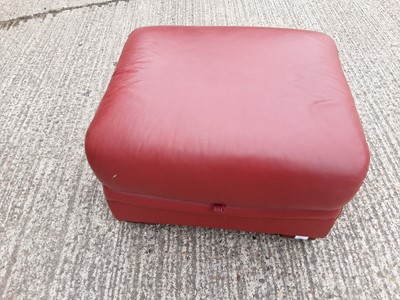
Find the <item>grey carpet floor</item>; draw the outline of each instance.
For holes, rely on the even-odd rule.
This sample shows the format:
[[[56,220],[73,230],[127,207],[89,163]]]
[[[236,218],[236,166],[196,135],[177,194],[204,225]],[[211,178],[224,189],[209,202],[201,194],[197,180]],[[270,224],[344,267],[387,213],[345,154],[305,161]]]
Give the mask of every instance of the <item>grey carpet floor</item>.
[[[83,1],[22,1],[0,0],[0,298],[5,299],[400,299],[400,216],[400,159],[400,92],[400,6],[398,1],[305,1],[212,1],[208,0],[164,1],[141,0],[97,2]],[[371,151],[371,166],[365,183],[343,214],[328,237],[311,242],[300,242],[269,235],[210,229],[126,223],[116,221],[108,209],[99,184],[86,162],[83,148],[85,131],[105,90],[124,42],[131,30],[139,26],[160,24],[199,25],[238,25],[301,28],[326,32],[336,40],[347,79],[352,90]]]

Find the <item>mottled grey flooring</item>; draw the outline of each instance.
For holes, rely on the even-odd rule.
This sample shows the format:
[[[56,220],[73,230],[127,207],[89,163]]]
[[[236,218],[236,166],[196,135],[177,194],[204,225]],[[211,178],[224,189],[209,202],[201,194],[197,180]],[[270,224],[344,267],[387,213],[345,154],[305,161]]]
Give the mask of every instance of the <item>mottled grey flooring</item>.
[[[102,2],[83,0],[64,1],[36,0],[0,0],[0,298],[5,299],[400,299],[399,230],[400,188],[400,96],[400,6],[398,1],[281,1],[212,1],[208,0],[164,1],[139,0]],[[357,196],[345,209],[343,215],[327,238],[310,242],[300,242],[269,235],[185,227],[120,223],[113,218],[104,200],[100,186],[86,163],[83,147],[85,131],[105,90],[126,37],[135,27],[160,24],[201,25],[240,25],[303,28],[326,32],[336,40],[346,75],[353,93],[371,150],[371,166],[366,182]]]

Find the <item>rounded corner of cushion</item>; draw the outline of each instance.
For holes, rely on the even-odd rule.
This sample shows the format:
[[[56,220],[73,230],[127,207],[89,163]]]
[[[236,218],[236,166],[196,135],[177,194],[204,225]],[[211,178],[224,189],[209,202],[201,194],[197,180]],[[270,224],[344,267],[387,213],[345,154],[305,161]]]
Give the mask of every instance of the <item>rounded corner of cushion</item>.
[[[365,146],[360,168],[361,171],[360,172],[362,175],[363,181],[367,175],[369,169],[371,157],[369,148],[367,143],[365,143]]]
[[[343,176],[341,182],[342,187],[348,191],[346,192],[347,196],[339,204],[343,206],[349,203],[357,194],[364,183],[366,177],[369,169],[370,158],[369,153],[365,153],[359,161],[359,163],[353,165],[353,170],[352,174],[348,174],[347,176]]]
[[[365,138],[364,138],[362,142],[362,146],[360,152],[362,152],[357,155],[357,160],[353,161],[354,165],[354,169],[357,176],[359,178],[363,181],[367,175],[367,173],[369,169],[371,156],[368,144]],[[362,183],[361,181],[360,186]]]
[[[95,146],[96,142],[94,141],[94,137],[95,133],[92,125],[93,121],[92,122],[89,126],[86,132],[84,140],[84,147],[86,158],[90,167],[91,167],[94,172],[95,159],[94,159],[96,155],[96,148]]]
[[[150,26],[145,26],[143,27],[139,27],[132,30],[130,34],[129,34],[127,39],[125,45],[130,45],[132,42],[134,40],[143,34],[144,32],[148,31],[149,27]]]
[[[131,31],[130,35],[139,33],[140,32],[145,31],[145,30],[153,27],[155,26],[142,26],[135,28]]]
[[[101,130],[99,130],[97,119],[98,119],[96,114],[94,118],[89,126],[86,132],[84,143],[85,152],[87,160],[90,166],[98,178],[99,169],[101,169],[103,161],[108,161],[109,157],[105,157],[107,152],[108,151],[103,151],[107,148],[104,135]]]
[[[317,33],[323,38],[330,41],[334,44],[336,45],[336,43],[333,37],[326,33],[325,32],[315,31],[315,33]]]
[[[129,33],[129,38],[131,38],[140,34],[147,33],[145,32],[156,30],[166,26],[148,25],[150,26],[144,26],[138,27],[132,30],[130,34]]]
[[[87,157],[90,155],[91,151],[92,141],[91,143],[93,132],[92,126],[93,120],[92,121],[89,125],[87,130],[86,131],[84,138],[84,145],[85,153]]]
[[[87,129],[85,135],[84,139],[85,149],[86,153],[90,152],[91,147],[96,143],[96,139],[99,134],[97,129],[98,125],[98,116],[97,112],[96,112]]]
[[[328,34],[324,32],[318,31],[308,30],[307,32],[316,40],[321,43],[335,50],[336,53],[338,51],[337,47],[336,42],[333,37]]]

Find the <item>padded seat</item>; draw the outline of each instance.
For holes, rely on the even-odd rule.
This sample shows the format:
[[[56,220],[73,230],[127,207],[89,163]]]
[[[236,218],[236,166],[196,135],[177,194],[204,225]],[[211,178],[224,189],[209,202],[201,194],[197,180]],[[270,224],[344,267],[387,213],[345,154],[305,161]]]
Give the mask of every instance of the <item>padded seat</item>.
[[[109,206],[117,219],[138,222],[176,224],[245,230],[290,235],[326,237],[343,207],[358,191],[368,170],[369,152],[353,99],[342,70],[334,41],[328,35],[310,31],[287,29],[243,27],[189,27],[157,26],[136,29],[129,36],[111,81],[88,130],[86,138],[86,151],[89,164],[103,185]]]

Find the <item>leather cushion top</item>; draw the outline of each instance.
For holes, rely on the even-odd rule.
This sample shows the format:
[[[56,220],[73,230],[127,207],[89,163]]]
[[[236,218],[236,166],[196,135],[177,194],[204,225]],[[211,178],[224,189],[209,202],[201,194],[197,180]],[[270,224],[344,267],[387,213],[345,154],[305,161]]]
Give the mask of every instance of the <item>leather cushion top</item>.
[[[158,26],[135,29],[126,43],[112,79],[87,133],[86,140],[86,151],[90,165],[103,184],[116,191],[150,195],[188,201],[237,205],[251,207],[305,209],[337,209],[349,201],[360,187],[368,169],[369,152],[353,100],[341,68],[336,46],[331,38],[322,33],[288,29],[237,27],[188,27]]]

